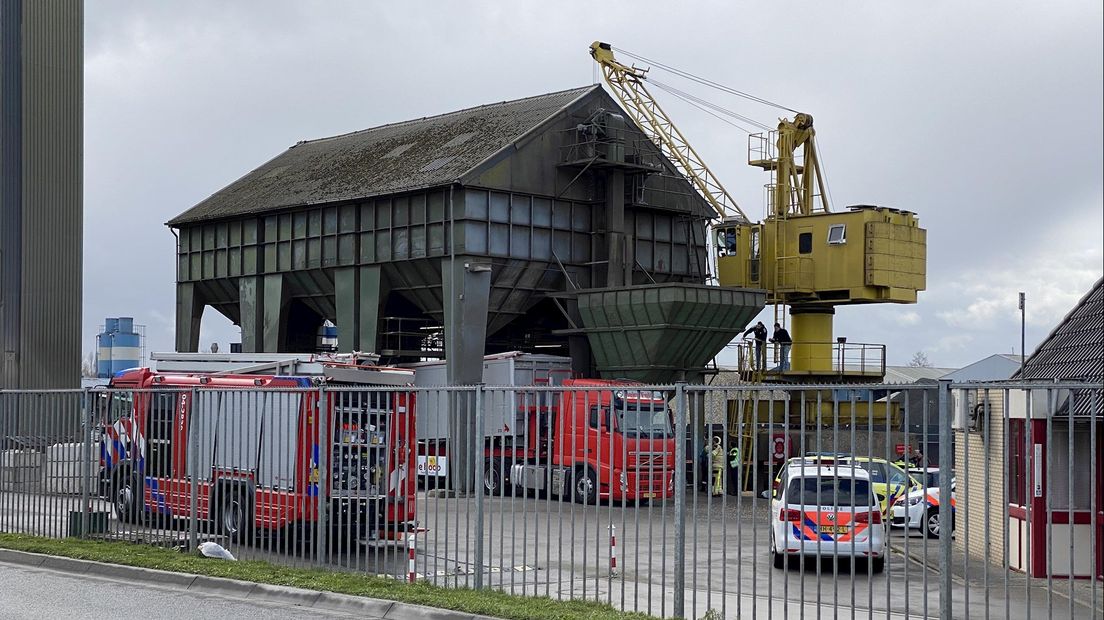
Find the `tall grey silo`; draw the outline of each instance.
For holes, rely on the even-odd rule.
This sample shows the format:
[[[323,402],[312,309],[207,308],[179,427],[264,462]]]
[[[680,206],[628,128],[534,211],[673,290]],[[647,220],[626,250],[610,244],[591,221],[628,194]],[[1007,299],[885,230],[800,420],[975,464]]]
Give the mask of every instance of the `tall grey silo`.
[[[1,0],[0,5],[0,347],[0,388],[78,388],[81,357],[82,223],[83,0]]]

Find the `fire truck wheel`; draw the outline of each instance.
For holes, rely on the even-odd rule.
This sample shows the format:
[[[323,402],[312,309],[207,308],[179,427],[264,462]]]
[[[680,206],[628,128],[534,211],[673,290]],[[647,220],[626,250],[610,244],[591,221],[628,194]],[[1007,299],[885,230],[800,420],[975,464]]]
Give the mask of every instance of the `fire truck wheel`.
[[[598,487],[595,473],[589,467],[577,469],[574,473],[572,484],[575,502],[589,505],[597,503],[598,495]]]
[[[129,469],[121,468],[114,477],[112,483],[112,502],[117,518],[121,521],[127,523],[138,523],[142,511],[141,502],[143,495],[140,478],[132,473]]]
[[[223,495],[218,514],[218,524],[222,534],[237,542],[245,542],[252,534],[254,521],[253,506],[244,488],[238,487]]]

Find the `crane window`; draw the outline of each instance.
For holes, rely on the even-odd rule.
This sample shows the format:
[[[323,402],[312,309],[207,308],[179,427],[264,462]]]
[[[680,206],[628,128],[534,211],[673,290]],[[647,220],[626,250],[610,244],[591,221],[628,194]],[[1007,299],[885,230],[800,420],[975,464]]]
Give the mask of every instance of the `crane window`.
[[[828,244],[843,244],[846,242],[845,229],[844,223],[830,226],[828,234]]]
[[[812,232],[803,232],[798,234],[798,250],[800,254],[808,254],[812,252]]]

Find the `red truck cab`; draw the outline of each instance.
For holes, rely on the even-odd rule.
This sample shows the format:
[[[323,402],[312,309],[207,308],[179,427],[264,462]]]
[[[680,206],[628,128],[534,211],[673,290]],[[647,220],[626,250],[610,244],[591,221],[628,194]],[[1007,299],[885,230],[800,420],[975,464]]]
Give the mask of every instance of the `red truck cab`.
[[[554,466],[552,486],[554,492],[559,488],[561,496],[568,494],[578,502],[593,503],[601,499],[632,501],[669,498],[673,493],[675,435],[671,411],[665,393],[645,389],[643,384],[625,380],[569,379],[564,382],[551,449],[551,459]]]

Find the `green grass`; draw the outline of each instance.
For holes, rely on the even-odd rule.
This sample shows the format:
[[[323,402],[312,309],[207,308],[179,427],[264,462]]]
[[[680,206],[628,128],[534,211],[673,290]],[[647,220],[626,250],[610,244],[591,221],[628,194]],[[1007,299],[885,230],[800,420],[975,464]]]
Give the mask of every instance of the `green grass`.
[[[387,578],[309,568],[290,568],[259,561],[221,561],[168,549],[139,544],[71,539],[61,540],[14,534],[0,534],[0,548],[74,558],[98,562],[194,574],[376,598],[511,619],[560,620],[649,619],[645,614],[620,612],[608,605],[587,601],[563,601],[542,597],[521,597],[490,590],[450,589],[423,583],[408,584]]]

